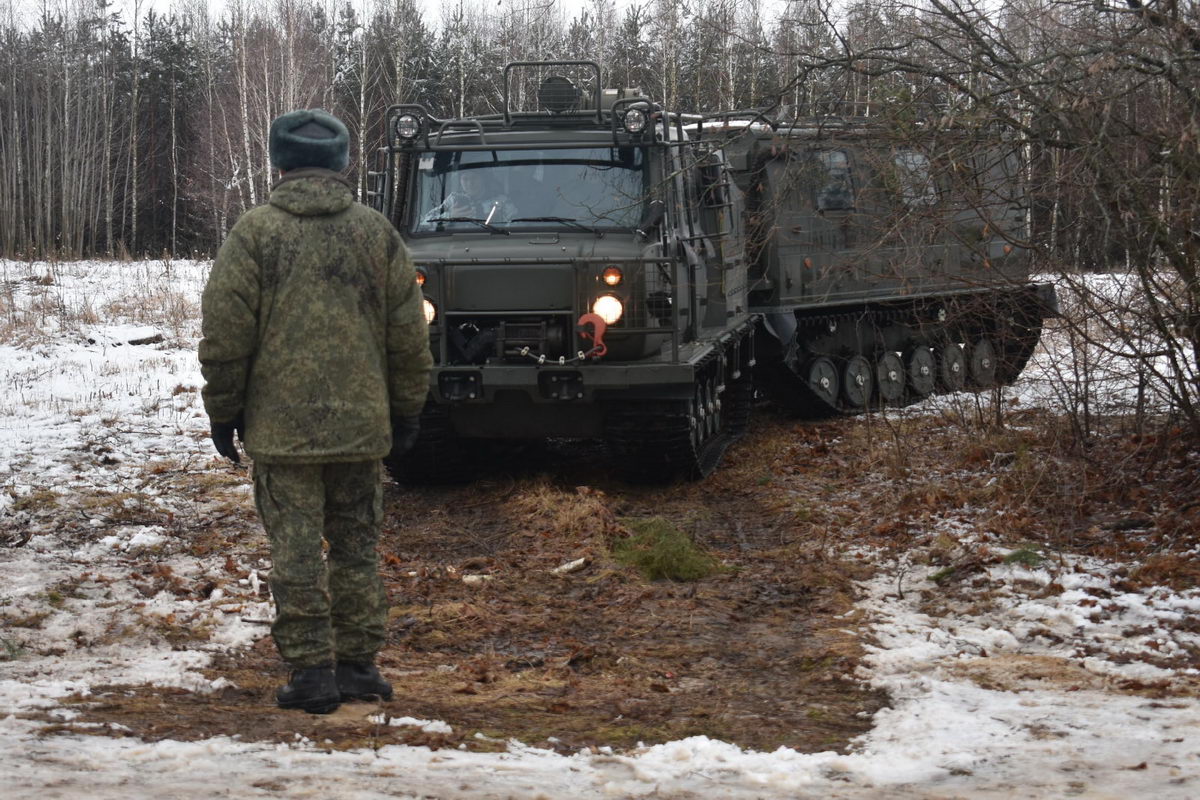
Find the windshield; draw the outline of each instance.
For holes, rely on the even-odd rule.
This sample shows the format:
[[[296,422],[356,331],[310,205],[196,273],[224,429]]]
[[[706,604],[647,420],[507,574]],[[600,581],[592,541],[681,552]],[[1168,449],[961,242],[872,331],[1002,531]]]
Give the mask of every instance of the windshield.
[[[645,182],[643,151],[632,147],[599,147],[570,149],[472,151],[424,153],[417,157],[415,197],[409,230],[418,233],[487,229],[494,232],[524,229],[556,229],[597,230],[635,227],[642,213]]]

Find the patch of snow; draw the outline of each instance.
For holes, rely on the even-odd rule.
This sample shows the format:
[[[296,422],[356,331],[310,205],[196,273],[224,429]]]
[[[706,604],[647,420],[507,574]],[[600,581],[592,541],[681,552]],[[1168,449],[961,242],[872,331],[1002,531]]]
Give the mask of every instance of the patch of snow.
[[[454,731],[451,726],[443,721],[419,719],[407,716],[387,718],[386,714],[368,718],[377,724],[399,727],[416,727],[424,732],[450,734]]]

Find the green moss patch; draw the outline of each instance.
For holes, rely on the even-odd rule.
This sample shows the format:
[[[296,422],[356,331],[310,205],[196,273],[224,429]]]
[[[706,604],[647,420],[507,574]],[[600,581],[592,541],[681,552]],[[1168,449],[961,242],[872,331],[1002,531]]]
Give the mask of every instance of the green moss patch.
[[[622,564],[636,567],[648,580],[697,581],[720,571],[721,565],[714,557],[698,545],[685,533],[660,516],[644,519],[623,521],[633,532],[632,536],[616,541],[613,550],[613,557]]]

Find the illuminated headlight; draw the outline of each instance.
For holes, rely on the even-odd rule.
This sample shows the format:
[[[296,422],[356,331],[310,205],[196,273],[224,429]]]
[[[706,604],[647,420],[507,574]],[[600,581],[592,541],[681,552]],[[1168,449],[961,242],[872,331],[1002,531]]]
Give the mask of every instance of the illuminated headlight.
[[[427,277],[424,271],[420,269],[416,269],[416,282],[418,286],[424,286],[426,282]]]
[[[633,134],[640,133],[645,129],[647,121],[647,115],[642,109],[634,108],[630,108],[625,112],[623,124],[626,131]]]
[[[623,279],[623,274],[620,268],[616,266],[608,266],[603,272],[601,277],[603,281],[607,286],[614,287],[620,284]]]
[[[419,133],[421,128],[421,124],[419,118],[411,114],[404,114],[397,118],[395,124],[395,129],[396,133],[401,139],[410,140],[415,138]]]
[[[592,311],[603,319],[607,325],[611,325],[617,322],[621,317],[623,313],[623,304],[617,297],[610,295],[603,295],[596,299],[592,307]]]
[[[437,313],[435,305],[427,298],[423,298],[423,304],[425,317],[428,324],[432,324],[436,320]]]

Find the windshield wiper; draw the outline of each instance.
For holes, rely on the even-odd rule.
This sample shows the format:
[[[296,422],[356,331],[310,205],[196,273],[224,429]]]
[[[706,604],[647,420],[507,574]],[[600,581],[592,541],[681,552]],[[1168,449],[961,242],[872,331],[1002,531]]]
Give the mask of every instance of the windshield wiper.
[[[495,226],[483,219],[468,217],[440,217],[424,220],[428,223],[463,222],[473,223],[486,230],[494,234],[511,235],[509,231]]]
[[[575,218],[569,218],[554,216],[540,216],[538,217],[514,218],[509,222],[557,222],[590,233],[599,233],[598,229],[578,222]]]

